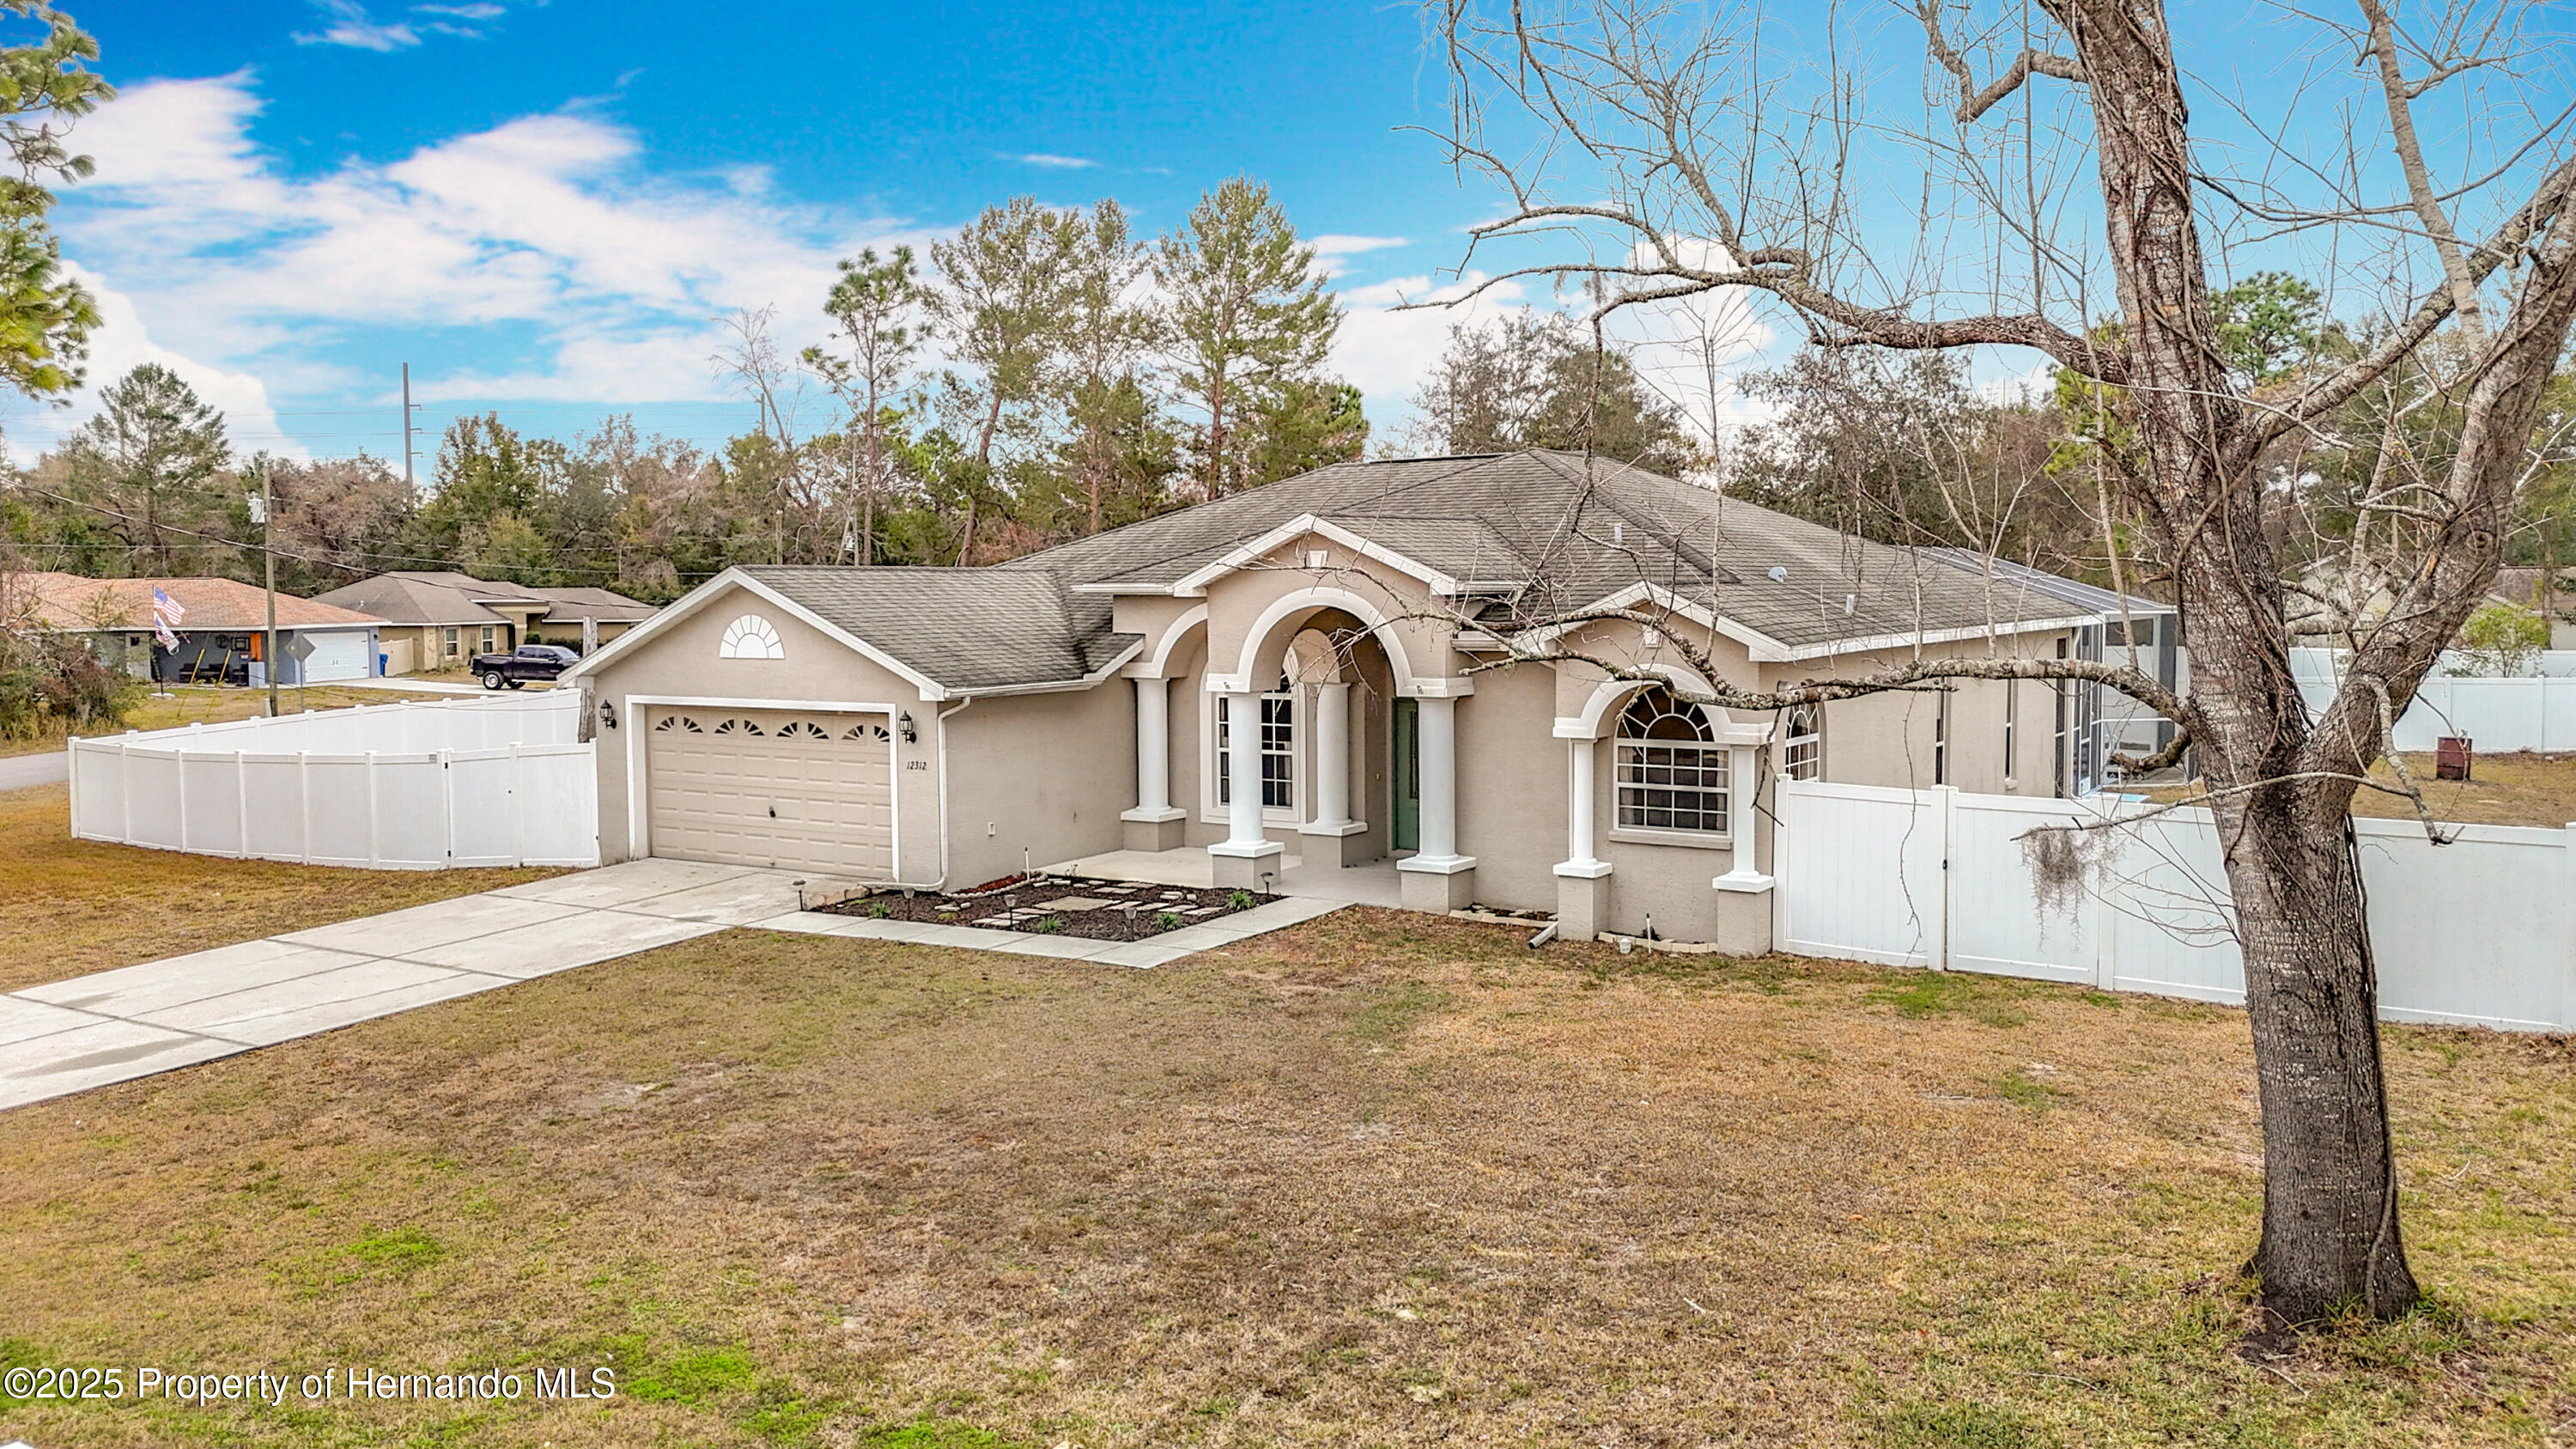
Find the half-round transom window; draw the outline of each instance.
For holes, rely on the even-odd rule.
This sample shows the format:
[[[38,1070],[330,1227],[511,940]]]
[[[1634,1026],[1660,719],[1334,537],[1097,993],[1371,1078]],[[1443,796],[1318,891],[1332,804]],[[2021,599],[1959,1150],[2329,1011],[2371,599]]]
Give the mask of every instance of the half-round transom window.
[[[719,658],[780,660],[784,658],[783,644],[774,627],[764,618],[755,614],[746,614],[733,621],[727,628],[720,643]]]
[[[1639,692],[1623,711],[1620,719],[1619,738],[1633,740],[1663,740],[1706,743],[1714,740],[1714,734],[1698,707],[1676,700],[1668,688],[1658,685]]]

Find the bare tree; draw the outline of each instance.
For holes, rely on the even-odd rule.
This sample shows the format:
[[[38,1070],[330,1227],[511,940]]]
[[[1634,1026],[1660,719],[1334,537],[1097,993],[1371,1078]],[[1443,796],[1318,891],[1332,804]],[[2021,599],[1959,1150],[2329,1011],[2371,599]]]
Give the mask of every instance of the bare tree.
[[[2403,1247],[2376,1016],[2376,982],[2347,807],[2418,684],[2494,578],[2537,414],[2576,313],[2576,224],[2562,215],[2575,176],[2554,99],[2545,111],[2519,93],[2518,6],[2436,8],[2409,28],[2369,0],[2344,22],[2283,6],[2257,35],[2294,37],[2308,53],[2294,118],[2187,78],[2159,0],[2042,0],[1983,12],[1949,0],[1909,0],[1925,51],[1926,101],[1912,112],[1864,103],[1863,65],[1843,50],[1791,67],[1749,4],[1688,11],[1643,0],[1529,2],[1490,14],[1474,0],[1441,0],[1431,11],[1451,79],[1450,156],[1508,193],[1504,215],[1472,229],[1469,253],[1516,253],[1471,293],[1533,275],[1599,284],[1601,313],[1732,289],[1768,298],[1827,347],[2035,349],[2097,399],[2085,460],[2140,542],[2125,561],[2171,580],[2193,639],[2193,694],[2184,700],[2127,669],[2044,660],[1922,661],[1869,678],[1759,693],[1718,690],[1716,703],[1759,709],[1958,677],[2079,678],[2113,686],[2177,722],[2174,749],[2195,748],[2209,783],[2244,965],[2265,1137],[2266,1193],[2255,1271],[2276,1324],[2311,1323],[2348,1304],[2388,1318],[2419,1301]],[[2394,371],[2418,366],[2457,420],[2441,471],[2361,502],[2372,576],[2386,581],[2384,606],[2361,618],[2314,599],[2352,658],[2343,687],[2314,719],[2291,680],[2289,600],[2304,588],[2266,524],[2281,461]],[[2287,247],[2373,280],[2386,305],[2357,348],[2260,387],[2231,368],[2211,299],[2234,251]],[[1901,143],[1923,164],[1923,212],[1894,227],[1854,156]],[[2474,140],[2428,156],[2411,118],[2445,91],[2479,120]],[[2429,257],[2440,278],[2391,297]],[[2373,188],[2393,169],[2406,179],[2401,200]]]

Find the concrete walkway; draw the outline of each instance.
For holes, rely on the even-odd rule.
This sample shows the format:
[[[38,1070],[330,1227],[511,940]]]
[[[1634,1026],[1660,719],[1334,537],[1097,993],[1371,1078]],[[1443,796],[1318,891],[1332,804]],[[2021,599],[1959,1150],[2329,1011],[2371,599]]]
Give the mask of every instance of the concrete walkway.
[[[1290,898],[1140,942],[1123,943],[803,912],[797,882],[816,892],[848,883],[782,871],[653,859],[613,866],[0,994],[0,1110],[178,1068],[742,926],[847,938],[931,944],[1146,968],[1339,910],[1339,902]]]
[[[57,751],[50,753],[0,758],[0,791],[12,790],[62,782],[68,778],[69,751]]]

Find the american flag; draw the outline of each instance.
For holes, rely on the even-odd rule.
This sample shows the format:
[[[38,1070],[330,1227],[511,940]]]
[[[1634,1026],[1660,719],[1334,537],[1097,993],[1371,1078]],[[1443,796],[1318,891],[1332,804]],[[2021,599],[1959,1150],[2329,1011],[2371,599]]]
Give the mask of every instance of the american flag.
[[[175,652],[180,645],[173,628],[185,617],[186,609],[155,585],[152,598],[152,612],[155,632],[159,641],[167,650]]]

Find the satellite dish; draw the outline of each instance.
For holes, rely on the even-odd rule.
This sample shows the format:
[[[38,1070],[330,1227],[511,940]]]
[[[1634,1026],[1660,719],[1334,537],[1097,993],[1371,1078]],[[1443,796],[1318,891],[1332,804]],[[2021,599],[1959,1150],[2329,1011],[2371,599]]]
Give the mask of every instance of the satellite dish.
[[[1785,567],[1775,565],[1768,570],[1768,576],[1773,583],[1785,583],[1787,576],[1787,571]]]

